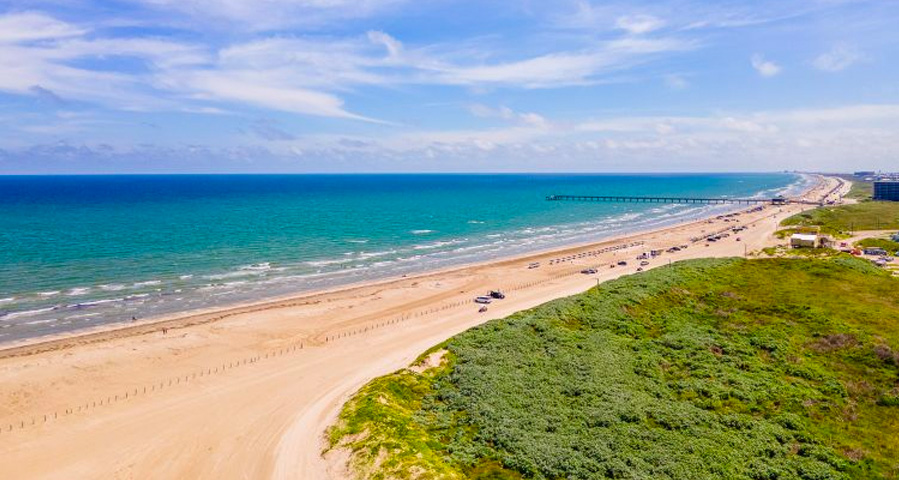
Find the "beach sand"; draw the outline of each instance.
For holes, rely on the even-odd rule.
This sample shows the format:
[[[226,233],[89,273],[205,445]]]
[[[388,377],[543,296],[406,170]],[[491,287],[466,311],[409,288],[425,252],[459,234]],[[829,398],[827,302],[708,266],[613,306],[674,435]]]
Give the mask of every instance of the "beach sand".
[[[406,366],[424,350],[472,326],[584,290],[605,280],[636,272],[636,256],[644,251],[688,244],[689,249],[652,260],[648,269],[689,258],[736,256],[776,243],[772,234],[781,218],[811,206],[789,205],[738,216],[740,223],[719,220],[698,222],[579,247],[287,299],[25,345],[0,351],[0,470],[6,478],[27,479],[125,478],[310,479],[343,478],[340,465],[330,465],[321,457],[323,432],[336,416],[343,402],[368,380]],[[689,239],[738,225],[751,225],[748,230],[715,243],[693,242]],[[470,300],[494,288],[505,289],[508,299],[494,302],[484,314]],[[645,245],[549,265],[550,260],[638,241]],[[829,177],[806,195],[819,197],[838,183]],[[599,265],[598,275],[582,275],[580,269]],[[620,259],[628,261],[628,267],[608,268]],[[528,269],[530,262],[541,262],[540,268]]]

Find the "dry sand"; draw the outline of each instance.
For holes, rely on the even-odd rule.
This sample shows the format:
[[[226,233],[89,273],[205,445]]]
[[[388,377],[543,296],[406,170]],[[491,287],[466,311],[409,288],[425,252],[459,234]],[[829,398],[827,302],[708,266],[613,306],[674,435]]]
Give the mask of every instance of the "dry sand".
[[[0,470],[4,478],[93,479],[250,479],[265,478],[322,480],[342,476],[321,458],[322,435],[350,394],[372,378],[405,367],[426,349],[470,327],[557,298],[581,292],[601,281],[636,272],[635,256],[645,250],[690,244],[687,250],[652,260],[649,268],[688,258],[738,256],[771,244],[778,220],[809,206],[790,205],[736,217],[751,229],[714,244],[690,243],[690,238],[738,225],[721,221],[704,221],[570,249],[217,312],[169,320],[163,335],[160,324],[142,325],[0,351]],[[646,245],[550,265],[549,260],[640,240]],[[509,298],[494,303],[481,315],[470,299],[493,288],[505,288]],[[820,196],[838,184],[828,178],[808,195]],[[584,267],[602,265],[598,275],[577,274]],[[607,264],[627,259],[628,267],[609,268]],[[541,268],[527,269],[528,262],[541,261]]]

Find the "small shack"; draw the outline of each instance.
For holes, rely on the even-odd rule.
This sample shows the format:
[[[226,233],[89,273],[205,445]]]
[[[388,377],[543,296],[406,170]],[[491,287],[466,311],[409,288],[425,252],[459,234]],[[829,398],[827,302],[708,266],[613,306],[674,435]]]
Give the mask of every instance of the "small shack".
[[[792,248],[818,248],[820,243],[819,237],[817,234],[807,233],[795,233],[790,238],[790,244]]]

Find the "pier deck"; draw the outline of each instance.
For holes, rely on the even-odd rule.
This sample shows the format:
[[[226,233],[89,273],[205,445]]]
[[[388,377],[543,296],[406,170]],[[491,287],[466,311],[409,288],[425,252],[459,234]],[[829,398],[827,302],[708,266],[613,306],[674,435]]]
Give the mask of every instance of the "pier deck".
[[[770,205],[807,204],[818,206],[819,202],[814,202],[777,197],[764,199],[746,198],[733,198],[671,197],[624,196],[600,196],[578,195],[548,195],[546,201],[570,201],[593,202],[636,203],[660,203],[693,204],[706,204],[717,205],[721,204]]]

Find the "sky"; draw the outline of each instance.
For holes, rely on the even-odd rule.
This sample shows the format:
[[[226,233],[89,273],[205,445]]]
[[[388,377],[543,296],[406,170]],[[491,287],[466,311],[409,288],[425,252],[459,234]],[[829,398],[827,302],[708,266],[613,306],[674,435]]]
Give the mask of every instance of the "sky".
[[[461,172],[535,172],[808,171],[899,170],[899,0],[651,0],[0,0],[0,174],[78,173]]]

